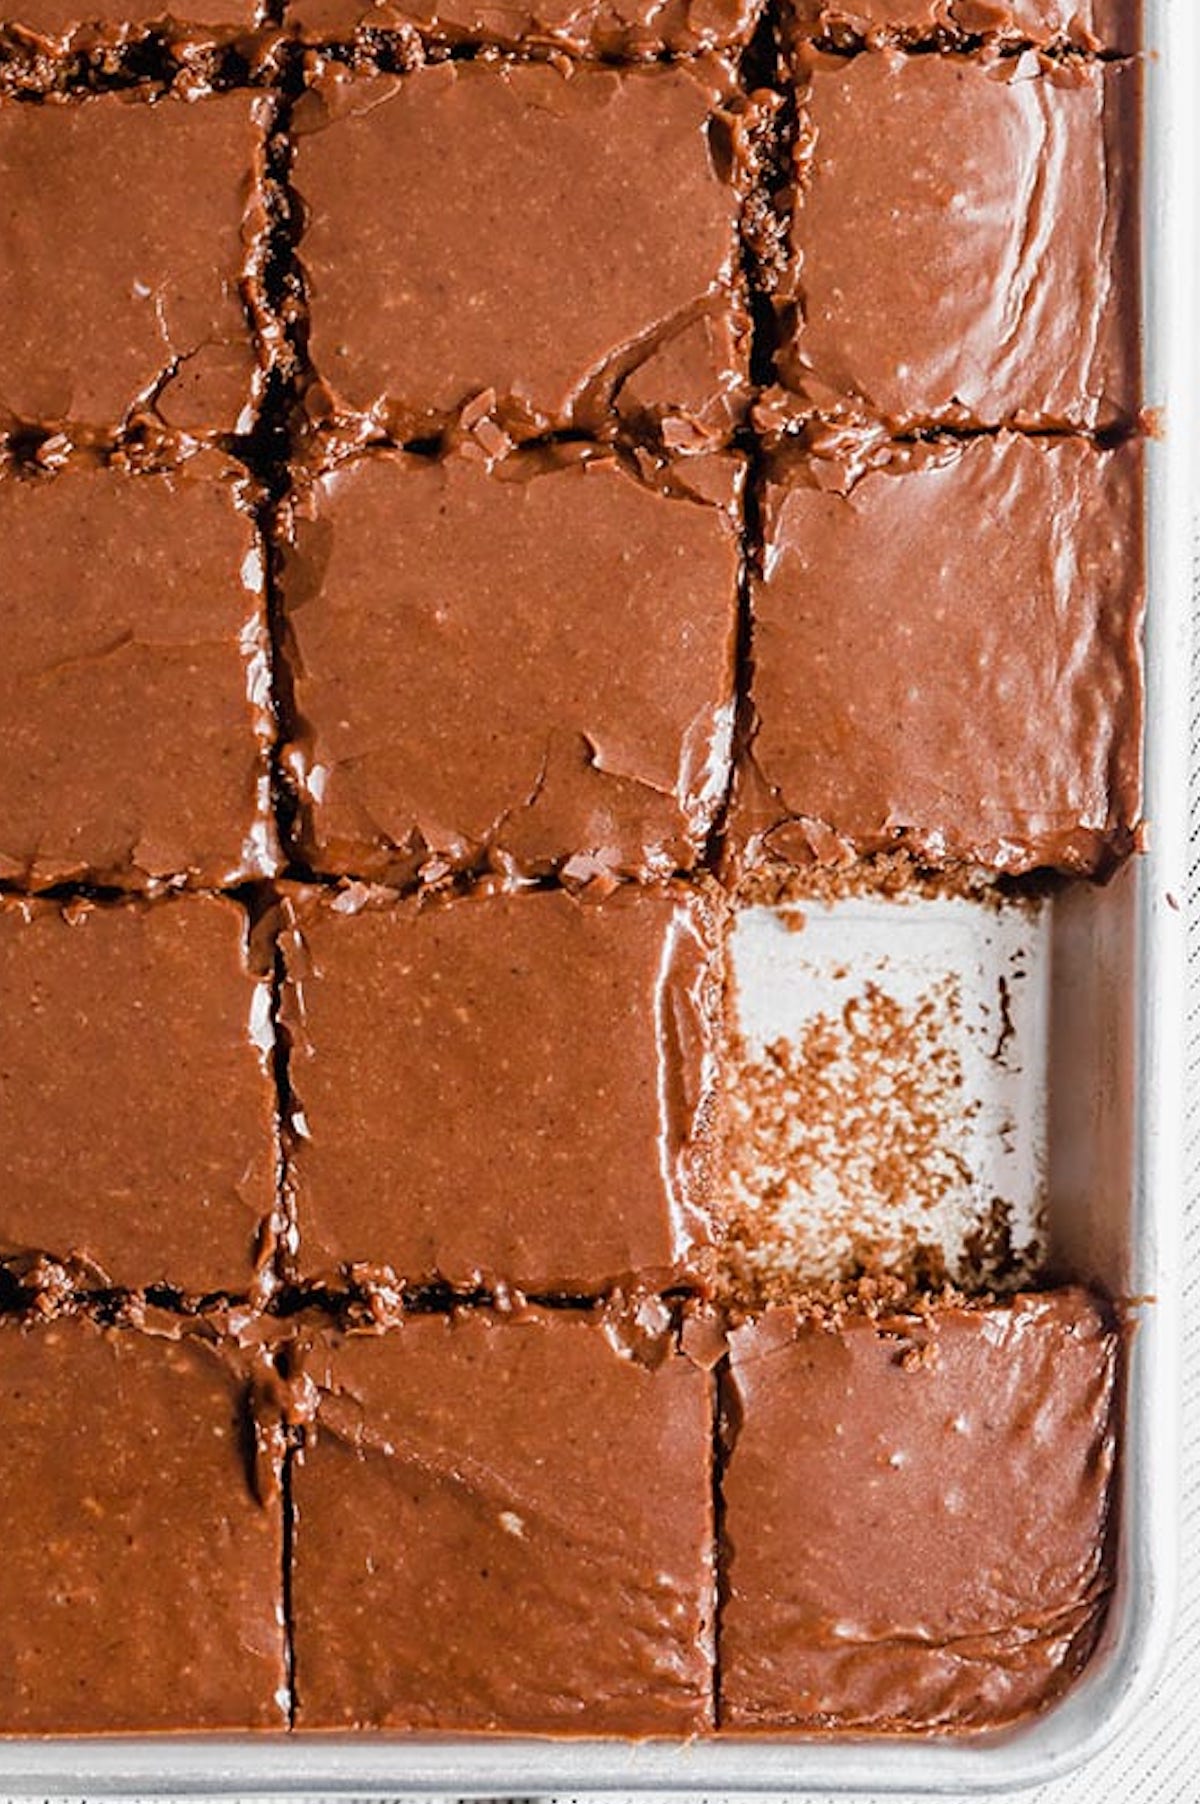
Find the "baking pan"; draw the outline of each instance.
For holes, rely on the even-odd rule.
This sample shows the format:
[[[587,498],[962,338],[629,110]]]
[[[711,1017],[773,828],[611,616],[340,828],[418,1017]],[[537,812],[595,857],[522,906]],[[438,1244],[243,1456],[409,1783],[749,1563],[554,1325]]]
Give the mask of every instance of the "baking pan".
[[[999,1185],[1028,1239],[1043,1231],[1049,1268],[1136,1300],[1137,1328],[1128,1365],[1116,1588],[1104,1635],[1082,1679],[1048,1714],[999,1734],[941,1739],[754,1738],[676,1744],[375,1736],[0,1740],[0,1794],[381,1795],[398,1791],[527,1794],[610,1790],[964,1792],[1015,1789],[1049,1779],[1088,1758],[1136,1716],[1169,1644],[1176,1587],[1180,1223],[1183,1201],[1184,906],[1193,512],[1197,471],[1197,241],[1200,236],[1200,11],[1191,0],[1146,0],[1146,136],[1144,165],[1145,387],[1154,434],[1148,447],[1148,852],[1101,889],[1079,884],[1017,914],[959,902],[852,902],[809,911],[804,932],[785,941],[769,916],[739,931],[738,966],[748,1035],[780,1030],[755,1009],[802,1011],[839,979],[828,954],[903,990],[939,971],[971,1001],[959,1050],[970,1070],[972,1035],[995,1033],[987,999],[1016,956],[1025,976],[1009,1027],[1017,1054],[981,1082],[978,1147],[996,1143],[986,1128],[1000,1110],[1018,1125],[999,1174],[980,1156],[950,1199],[941,1229],[951,1246],[984,1196]]]

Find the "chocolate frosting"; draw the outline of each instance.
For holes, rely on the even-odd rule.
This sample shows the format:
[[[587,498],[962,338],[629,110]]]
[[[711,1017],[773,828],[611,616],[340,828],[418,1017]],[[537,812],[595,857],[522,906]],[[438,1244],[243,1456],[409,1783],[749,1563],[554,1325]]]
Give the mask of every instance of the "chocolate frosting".
[[[399,882],[485,862],[498,870],[544,875],[579,857],[615,872],[646,877],[696,863],[726,789],[732,720],[739,556],[734,501],[742,472],[731,460],[723,474],[731,495],[725,508],[669,495],[616,462],[567,446],[505,459],[493,472],[462,455],[439,461],[386,452],[356,460],[319,479],[299,506],[279,573],[289,635],[293,705],[302,730],[286,759],[303,802],[303,857],[313,868]]]
[[[885,53],[800,59],[809,72],[796,151],[798,191],[791,227],[792,274],[781,288],[780,377],[812,406],[828,411],[866,412],[902,429],[940,421],[972,426],[1019,425],[1097,428],[1134,418],[1138,404],[1135,166],[1140,72],[1132,65]]]
[[[0,420],[109,436],[139,410],[186,432],[228,431],[250,425],[258,366],[239,286],[253,283],[266,229],[261,188],[267,98],[244,92],[153,103],[116,92],[49,106],[10,104],[0,109],[0,184],[7,198],[5,255],[0,261]]]
[[[818,1728],[913,1732],[999,1726],[1047,1705],[1083,1664],[1098,1632],[1111,1579],[1106,1527],[1114,1448],[1113,1396],[1119,1339],[1106,1311],[1084,1292],[1067,1290],[982,1308],[938,1307],[929,1318],[847,1319],[837,1330],[791,1309],[777,1309],[732,1333],[723,1504],[727,1583],[720,1644],[722,1723],[729,1729]]]
[[[708,49],[735,48],[748,42],[761,7],[751,0],[577,0],[442,0],[292,0],[285,15],[287,23],[304,37],[320,40],[341,38],[358,31],[413,26],[429,36],[451,43],[478,43],[505,48],[555,47],[583,55],[642,58],[664,53],[685,55]]]
[[[297,895],[289,904],[283,1022],[291,1044],[290,1083],[295,1100],[290,1168],[299,1232],[298,1274],[310,1279],[351,1264],[385,1268],[408,1281],[503,1282],[529,1291],[594,1294],[631,1273],[648,1285],[694,1271],[698,1250],[708,1239],[716,966],[703,906],[685,893],[622,890],[602,901],[578,900],[561,891],[485,896],[421,906],[380,896]]]
[[[820,460],[782,453],[766,491],[764,572],[753,591],[753,726],[739,774],[732,824],[734,850],[749,863],[771,855],[794,863],[835,862],[896,847],[930,861],[963,860],[998,870],[1096,871],[1137,843],[1141,789],[1142,687],[1141,449],[1135,441],[1105,452],[1084,441],[1003,436],[895,449],[856,476]]]
[[[318,378],[309,406],[321,418],[359,417],[400,440],[438,430],[483,394],[514,432],[603,428],[624,381],[667,349],[684,361],[658,408],[687,425],[700,398],[704,415],[745,386],[747,325],[737,273],[738,184],[743,165],[724,115],[732,104],[733,78],[723,63],[703,58],[669,67],[623,68],[457,61],[309,92],[297,106],[294,181],[304,206],[305,229],[298,248],[308,291],[311,354]],[[710,318],[717,329],[707,336],[690,330]]]
[[[274,731],[262,552],[240,485],[226,466],[142,476],[76,459],[58,475],[0,479],[0,530],[6,553],[0,612],[6,656],[0,663],[0,728],[6,749],[0,780],[0,878],[35,888],[76,880],[138,888],[171,877],[216,886],[270,874],[277,864],[268,782],[268,751]]]
[[[294,1613],[298,1727],[645,1735],[694,1733],[712,1725],[711,1379],[679,1353],[650,1366],[630,1357],[595,1315],[527,1311],[512,1319],[475,1311],[457,1318],[415,1317],[385,1336],[316,1341],[302,1367],[317,1396],[314,1429],[295,1468]]]
[[[151,28],[171,38],[184,31],[207,30],[215,41],[247,32],[255,25],[259,9],[253,0],[11,0],[0,26],[0,36],[16,45],[35,48],[48,55],[60,56],[120,46]]]
[[[247,1458],[255,1365],[227,1347],[221,1356],[191,1335],[170,1339],[98,1326],[79,1316],[27,1327],[0,1317],[0,1511],[5,1527],[5,1607],[0,1613],[0,1733],[12,1734],[278,1729],[287,1725],[281,1513],[278,1494],[255,1495]]]
[[[1004,42],[1059,43],[1090,52],[1106,50],[1132,53],[1140,47],[1140,0],[974,0],[818,0],[789,0],[791,16],[800,32],[841,38],[847,35],[870,44],[926,40],[939,33],[994,37]]]
[[[39,1253],[77,1269],[86,1283],[131,1287],[165,1284],[191,1294],[249,1290],[270,1247],[276,1206],[275,1089],[269,1065],[271,1038],[269,985],[249,963],[246,914],[237,902],[207,896],[109,904],[0,901],[0,1018],[4,1023],[5,1056],[0,1081],[0,1156],[6,1176],[0,1201],[0,1258],[20,1263]]]
[[[759,32],[759,0],[201,0],[180,20],[141,1],[25,0],[0,27],[0,524],[5,540],[0,671],[0,1512],[9,1533],[0,1626],[0,1734],[251,1729],[634,1736],[807,1731],[936,1733],[1002,1727],[1056,1699],[1095,1646],[1110,1593],[1119,1331],[1108,1305],[1073,1289],[1001,1303],[905,1298],[896,1277],[797,1301],[752,1316],[734,1231],[718,1244],[726,911],[712,865],[783,889],[807,863],[822,894],[862,883],[859,859],[968,892],[985,872],[1103,873],[1141,843],[1142,574],[1136,201],[1140,89],[1134,0],[781,0]],[[281,881],[272,799],[294,861]]]

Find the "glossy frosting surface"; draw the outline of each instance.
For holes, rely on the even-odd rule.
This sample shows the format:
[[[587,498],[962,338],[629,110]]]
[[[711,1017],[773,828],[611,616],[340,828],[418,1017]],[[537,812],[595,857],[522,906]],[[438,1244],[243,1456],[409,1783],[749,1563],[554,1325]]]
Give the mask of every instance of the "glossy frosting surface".
[[[1038,44],[1056,42],[1083,50],[1133,52],[1139,47],[1141,0],[790,0],[790,15],[803,33],[850,33],[871,43],[928,38],[939,32],[991,36],[1010,41]]]
[[[576,857],[626,875],[664,874],[695,863],[726,787],[733,704],[739,558],[733,504],[738,473],[732,464],[718,472],[729,506],[665,495],[607,458],[583,458],[565,449],[507,458],[493,475],[479,462],[373,453],[320,479],[298,519],[281,568],[298,718],[306,734],[288,758],[306,807],[305,853],[313,868],[407,882],[424,871],[480,863],[526,874],[548,874]]]
[[[262,221],[263,99],[244,92],[150,102],[116,92],[51,106],[9,104],[0,110],[0,188],[6,196],[4,257],[0,258],[0,420],[89,429],[109,435],[141,408],[171,427],[193,432],[231,431],[250,418],[257,360],[239,286],[250,270]]]
[[[1135,443],[1107,453],[1082,440],[1054,441],[1004,436],[897,450],[876,466],[843,477],[818,460],[782,456],[766,493],[764,574],[753,592],[752,734],[740,776],[732,833],[741,850],[805,863],[903,847],[938,862],[949,857],[1011,872],[1042,866],[1090,872],[1133,844],[1140,815],[1142,711],[1140,634],[1144,599],[1140,529],[1141,450]]]
[[[707,1163],[712,1149],[713,955],[702,910],[688,896],[630,890],[595,903],[558,892],[480,896],[421,908],[378,902],[300,896],[291,906],[283,1022],[291,1039],[290,1082],[300,1115],[292,1153],[301,1275],[315,1277],[348,1262],[385,1267],[406,1280],[442,1278],[459,1286],[500,1280],[534,1292],[596,1293],[630,1273],[650,1283],[681,1275],[709,1236]]]
[[[793,273],[783,292],[780,374],[786,383],[820,409],[861,411],[904,429],[940,420],[968,426],[1022,425],[1095,428],[1131,419],[1138,405],[1135,176],[1138,72],[1132,65],[886,52],[803,59],[796,165],[798,192],[791,223]]]
[[[722,1721],[729,1728],[813,1727],[919,1731],[1001,1724],[1048,1704],[1078,1669],[1093,1644],[1112,1577],[1105,1546],[1108,1487],[1114,1460],[1113,1393],[1119,1340],[1106,1312],[1084,1292],[1066,1290],[986,1308],[939,1308],[931,1318],[851,1319],[839,1332],[785,1308],[734,1331],[725,1433],[729,1444],[723,1489],[727,1577],[720,1645]]]
[[[116,46],[152,27],[176,34],[182,24],[199,32],[207,30],[220,37],[247,30],[255,24],[258,10],[254,0],[9,0],[0,31],[18,43],[34,45],[59,56],[79,47]]]
[[[645,57],[665,51],[682,54],[741,45],[749,39],[760,7],[751,0],[375,0],[292,0],[285,13],[287,23],[305,38],[325,38],[363,29],[384,29],[409,24],[439,39],[511,48],[554,47],[584,55]]]
[[[743,314],[734,290],[738,196],[713,146],[716,118],[732,83],[721,63],[703,59],[670,67],[614,68],[459,61],[309,94],[298,111],[294,180],[306,212],[299,252],[309,292],[311,353],[318,380],[309,404],[318,415],[368,415],[397,437],[412,437],[451,419],[483,393],[512,428],[526,433],[602,424],[624,379],[705,317],[715,321],[715,341],[689,335],[690,356],[663,408],[689,414],[697,391],[720,397],[744,380]]]
[[[0,615],[5,654],[0,663],[0,878],[37,887],[69,881],[136,886],[175,876],[216,886],[271,873],[276,862],[267,783],[268,746],[274,734],[262,559],[253,522],[241,504],[231,471],[136,476],[82,462],[56,475],[0,482],[0,534],[5,548]]]
[[[315,1437],[295,1467],[296,1559],[293,1595],[299,1728],[378,1726],[419,1730],[691,1735],[711,1726],[712,1597],[710,1452],[712,1431],[712,1379],[665,1345],[650,1364],[628,1356],[596,1315],[527,1311],[510,1320],[475,1311],[455,1319],[416,1316],[386,1335],[315,1344],[304,1370],[319,1393]]]
[[[111,904],[0,901],[0,1004],[5,1050],[0,1076],[0,1153],[6,1176],[0,1203],[0,1257],[39,1254],[75,1268],[88,1286],[168,1284],[190,1295],[251,1289],[276,1209],[275,1089],[269,1066],[269,993],[246,952],[247,918],[239,903],[212,896]]]
[[[25,1328],[0,1318],[0,1515],[4,1519],[4,1608],[0,1608],[0,1730],[21,1734],[281,1729],[287,1724],[282,1574],[283,1538],[279,1497],[266,1470],[256,1480],[247,1459],[254,1367],[230,1346],[220,1350],[182,1334],[177,1339],[98,1327],[82,1317]]]

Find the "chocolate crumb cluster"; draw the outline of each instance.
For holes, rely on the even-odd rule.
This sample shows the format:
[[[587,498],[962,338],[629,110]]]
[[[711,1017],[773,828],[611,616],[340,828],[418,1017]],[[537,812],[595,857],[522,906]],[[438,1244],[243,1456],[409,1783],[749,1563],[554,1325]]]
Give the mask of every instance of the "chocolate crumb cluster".
[[[1139,25],[1135,0],[865,0],[839,7],[800,0],[179,0],[11,0],[0,26],[0,734],[0,1503],[11,1582],[0,1605],[0,1734],[354,1730],[638,1736],[994,1728],[1049,1705],[1085,1664],[1110,1593],[1121,1320],[1107,1301],[1075,1288],[970,1298],[892,1275],[834,1288],[754,1284],[754,1165],[730,1136],[739,1075],[724,956],[732,920],[750,898],[1102,879],[1141,846],[1143,542],[1137,217]],[[899,1123],[894,1185],[937,1180],[937,1148],[913,1166]],[[773,1118],[770,1159],[800,1142]],[[729,1217],[731,1164],[748,1208]]]

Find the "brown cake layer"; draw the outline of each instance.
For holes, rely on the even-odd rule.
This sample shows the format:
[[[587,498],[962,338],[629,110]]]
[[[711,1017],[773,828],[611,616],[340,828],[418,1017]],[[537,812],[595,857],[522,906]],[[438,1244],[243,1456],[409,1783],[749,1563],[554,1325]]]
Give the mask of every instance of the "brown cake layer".
[[[175,474],[139,475],[81,460],[55,475],[0,475],[0,533],[5,549],[0,618],[5,654],[0,663],[0,877],[32,888],[80,880],[138,888],[171,877],[216,887],[270,874],[278,865],[268,783],[268,751],[274,732],[263,557],[243,478],[229,465],[199,460]]]
[[[752,590],[751,723],[732,815],[731,844],[744,864],[772,857],[804,866],[900,848],[934,863],[959,860],[1001,871],[1102,869],[1137,843],[1141,804],[1142,682],[1141,447],[1134,441],[1107,452],[1086,441],[1001,436],[893,448],[857,471],[784,451],[765,490],[763,574]]]
[[[926,1316],[847,1316],[838,1326],[782,1307],[733,1332],[727,1396],[723,1534],[725,1588],[719,1654],[722,1725],[731,1730],[802,1728],[919,1733],[997,1727],[1049,1704],[1077,1672],[1093,1646],[1109,1590],[1108,1519],[1115,1440],[1113,1402],[1119,1338],[1107,1312],[1084,1292],[1067,1290],[987,1307],[938,1307]]]
[[[308,401],[314,416],[405,439],[441,429],[468,407],[496,414],[513,433],[602,428],[630,379],[643,387],[642,407],[672,431],[708,435],[709,421],[740,414],[747,371],[747,320],[741,295],[737,235],[741,160],[725,119],[735,101],[733,75],[723,63],[703,57],[690,62],[619,69],[563,63],[448,62],[392,77],[322,85],[297,105],[294,183],[303,204],[305,228],[299,245],[310,314],[309,348],[317,379]]]
[[[247,912],[233,899],[189,897],[108,905],[0,900],[0,1014],[5,1045],[0,1077],[0,1159],[6,1176],[0,1202],[0,1258],[26,1265],[39,1254],[72,1268],[88,1287],[167,1285],[190,1294],[250,1290],[271,1247],[277,1201],[275,1108],[269,986],[250,958]]]
[[[736,506],[742,470],[733,460],[703,460],[715,501],[644,480],[615,459],[563,446],[506,457],[492,470],[462,455],[438,461],[395,453],[371,454],[321,477],[299,504],[279,573],[294,673],[293,702],[301,733],[287,759],[303,804],[302,852],[312,868],[400,882],[478,864],[525,875],[547,874],[580,859],[619,875],[659,876],[697,863],[727,786],[732,727],[739,564]]]
[[[290,1170],[298,1231],[297,1275],[315,1279],[352,1265],[383,1268],[407,1282],[506,1283],[528,1291],[594,1294],[631,1274],[647,1285],[687,1276],[710,1237],[717,962],[705,913],[688,893],[623,889],[602,901],[575,899],[561,891],[488,895],[421,906],[357,893],[300,895],[290,902],[282,1020],[291,1043],[289,1080],[295,1103]]]
[[[175,1339],[97,1326],[81,1316],[28,1326],[0,1317],[0,1513],[4,1522],[5,1605],[0,1610],[0,1732],[7,1734],[283,1729],[288,1720],[283,1599],[283,1534],[277,1475],[279,1435],[268,1432],[259,1460],[252,1462],[258,1364],[227,1341],[219,1348],[187,1332]]]
[[[797,53],[800,94],[788,279],[780,286],[781,380],[815,409],[875,415],[899,430],[941,422],[969,426],[1105,427],[1134,418],[1139,404],[1136,176],[1140,72],[1130,64],[881,52],[846,58]]]
[[[477,1310],[455,1318],[415,1316],[384,1336],[319,1337],[305,1350],[301,1366],[316,1412],[292,1478],[296,1516],[292,1591],[298,1728],[382,1727],[430,1732],[494,1731],[556,1734],[688,1735],[711,1727],[713,1586],[711,1498],[712,1380],[664,1338],[647,1361],[629,1355],[617,1327],[597,1314],[525,1311],[510,1319]]]

